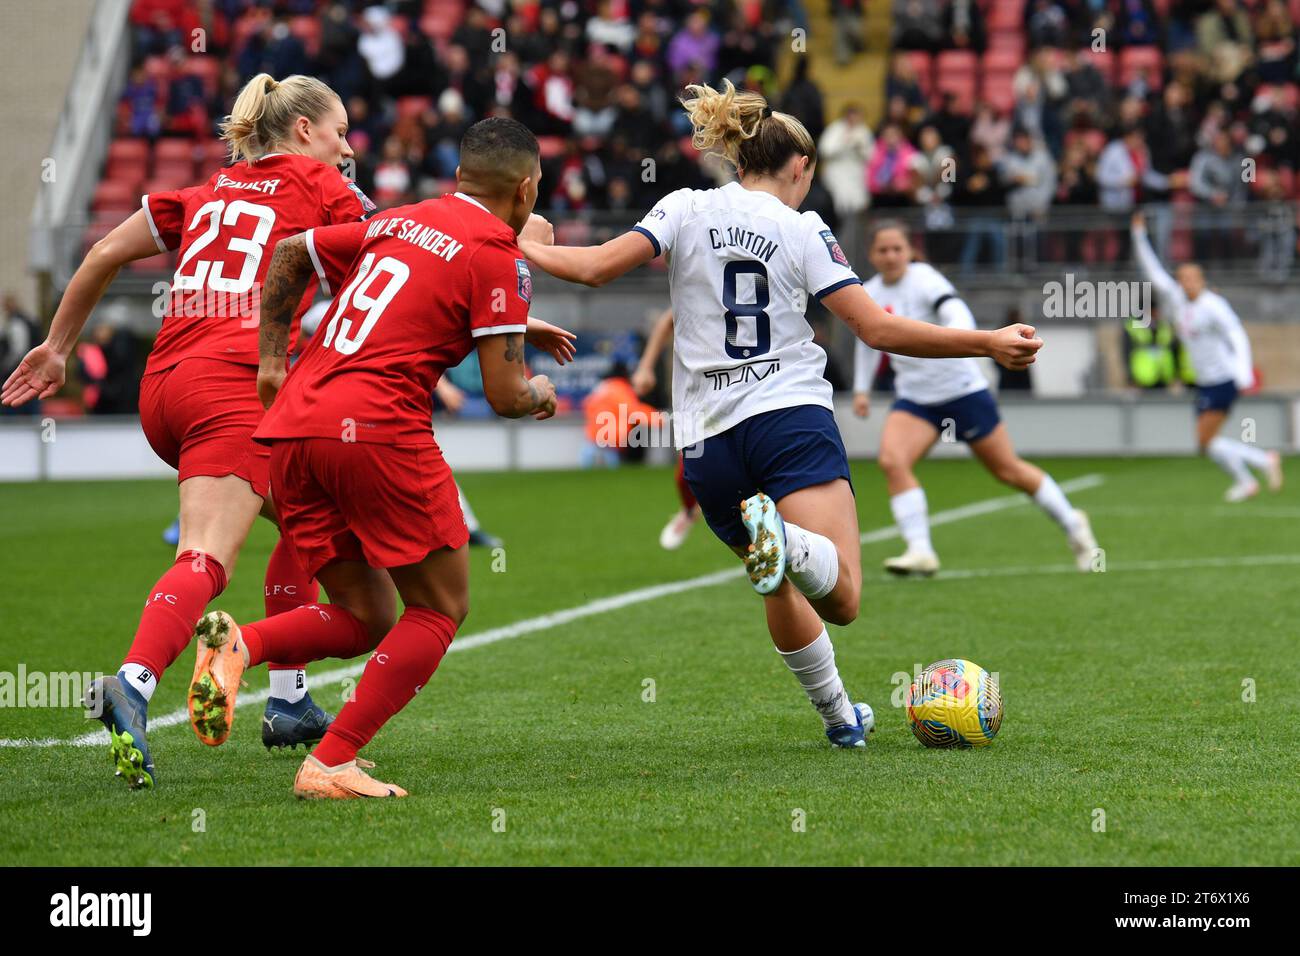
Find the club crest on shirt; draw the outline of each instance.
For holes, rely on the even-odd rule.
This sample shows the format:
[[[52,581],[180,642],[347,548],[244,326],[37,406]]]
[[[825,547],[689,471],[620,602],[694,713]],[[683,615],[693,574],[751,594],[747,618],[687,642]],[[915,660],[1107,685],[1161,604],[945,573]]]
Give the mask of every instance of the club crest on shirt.
[[[530,303],[532,292],[532,280],[528,265],[524,259],[515,259],[517,274],[517,292],[520,298],[526,303]]]
[[[826,245],[831,259],[836,263],[845,267],[850,267],[849,262],[840,245],[831,231],[827,230],[821,230],[819,234]]]

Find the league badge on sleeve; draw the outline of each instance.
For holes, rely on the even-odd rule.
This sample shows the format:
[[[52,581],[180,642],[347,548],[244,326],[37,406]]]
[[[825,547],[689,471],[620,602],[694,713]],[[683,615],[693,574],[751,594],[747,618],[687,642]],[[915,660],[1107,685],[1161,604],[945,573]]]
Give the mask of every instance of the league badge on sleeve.
[[[826,245],[831,258],[836,263],[850,269],[850,264],[846,256],[837,240],[831,231],[827,230],[821,230],[819,234]]]
[[[363,218],[368,217],[376,211],[377,206],[357,185],[352,179],[345,177],[347,186],[351,190],[355,193],[361,204],[363,211]]]
[[[517,292],[520,298],[526,303],[530,303],[532,292],[532,283],[531,274],[527,262],[523,259],[516,259],[517,283]]]

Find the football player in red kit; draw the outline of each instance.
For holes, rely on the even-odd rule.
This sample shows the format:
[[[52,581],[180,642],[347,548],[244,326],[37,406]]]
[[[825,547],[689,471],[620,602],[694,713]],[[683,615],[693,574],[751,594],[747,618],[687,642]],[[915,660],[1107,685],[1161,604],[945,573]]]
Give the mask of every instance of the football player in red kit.
[[[192,716],[201,724],[204,699],[234,700],[244,668],[267,660],[349,658],[372,651],[356,691],[297,774],[294,789],[299,798],[405,797],[403,788],[372,779],[356,752],[427,683],[468,611],[467,533],[452,474],[431,434],[431,393],[444,371],[477,349],[486,398],[500,416],[550,418],[556,409],[555,389],[545,375],[526,376],[524,341],[545,349],[562,363],[572,357],[571,334],[528,317],[532,278],[515,239],[519,231],[546,242],[551,228],[539,216],[530,221],[541,173],[536,138],[511,118],[488,118],[469,128],[461,142],[456,194],[386,211],[367,223],[317,228],[281,242],[275,250],[262,303],[260,393],[269,410],[255,437],[271,446],[273,490],[287,536],[307,572],[319,578],[332,603],[305,607],[239,627],[224,611],[211,612],[200,621]],[[336,300],[302,357],[285,377],[284,362],[293,307],[313,272]],[[397,619],[394,586],[405,607]]]
[[[134,640],[117,675],[96,680],[87,691],[87,705],[109,729],[114,766],[131,787],[152,787],[158,779],[145,735],[148,703],[162,674],[187,645],[208,603],[224,590],[248,531],[259,512],[275,519],[268,494],[269,450],[251,439],[265,412],[257,397],[258,302],[272,249],[278,240],[316,226],[360,221],[375,207],[335,168],[353,154],[346,141],[348,118],[339,97],[319,79],[295,75],[280,82],[263,73],[243,87],[222,130],[235,162],[198,186],[143,196],[141,209],[94,246],[70,282],[54,318],[47,340],[29,353],[4,386],[0,399],[9,406],[54,394],[64,383],[65,363],[91,311],[122,265],[170,250],[180,250],[163,320],[141,383],[140,411],[143,430],[158,456],[178,470],[181,533],[175,563],[149,591]],[[330,718],[306,696],[304,665],[290,662],[274,672],[262,735],[268,746],[319,741]],[[271,557],[265,580],[265,610],[270,615],[316,601],[318,588],[281,539]],[[199,737],[213,746],[225,739],[230,721],[212,719]],[[286,337],[292,340],[298,315],[310,303],[307,295],[293,302]]]

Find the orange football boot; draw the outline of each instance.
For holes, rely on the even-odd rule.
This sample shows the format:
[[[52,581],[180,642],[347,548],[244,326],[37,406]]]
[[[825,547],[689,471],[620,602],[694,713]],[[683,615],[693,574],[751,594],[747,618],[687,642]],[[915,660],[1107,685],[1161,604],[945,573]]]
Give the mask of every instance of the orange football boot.
[[[314,756],[308,756],[300,767],[295,779],[294,792],[299,799],[343,799],[368,798],[407,797],[407,791],[396,785],[377,781],[362,770],[362,766],[373,767],[373,763],[357,759],[333,768],[327,767]]]
[[[199,740],[209,746],[219,746],[228,738],[233,722],[237,695],[245,665],[245,650],[240,638],[240,631],[232,616],[222,611],[213,611],[204,615],[196,625],[195,634],[198,640],[197,657],[188,696],[190,722]]]

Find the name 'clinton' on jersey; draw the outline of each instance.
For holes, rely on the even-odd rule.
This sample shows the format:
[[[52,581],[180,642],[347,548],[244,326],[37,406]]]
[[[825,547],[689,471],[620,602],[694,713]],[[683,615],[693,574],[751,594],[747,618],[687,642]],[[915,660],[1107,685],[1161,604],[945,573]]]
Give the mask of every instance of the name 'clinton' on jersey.
[[[988,381],[975,358],[921,358],[892,354],[889,361],[895,373],[895,391],[898,397],[923,405],[945,404],[988,387]],[[945,325],[938,313],[943,302],[959,297],[956,290],[944,276],[926,262],[912,262],[897,282],[887,285],[879,274],[866,281],[865,289],[879,305],[897,316],[938,325]],[[865,383],[856,381],[861,375],[855,374],[855,391],[868,391],[880,356],[859,340],[856,344],[855,369],[870,368]]]
[[[809,404],[832,409],[832,388],[823,376],[827,355],[815,343],[805,313],[809,294],[820,298],[859,280],[826,223],[815,212],[798,213],[769,193],[747,189],[735,182],[707,190],[680,189],[666,196],[633,228],[650,239],[656,255],[669,253],[669,274],[674,323],[673,415],[676,445],[681,448],[723,432],[751,416],[777,409]]]

